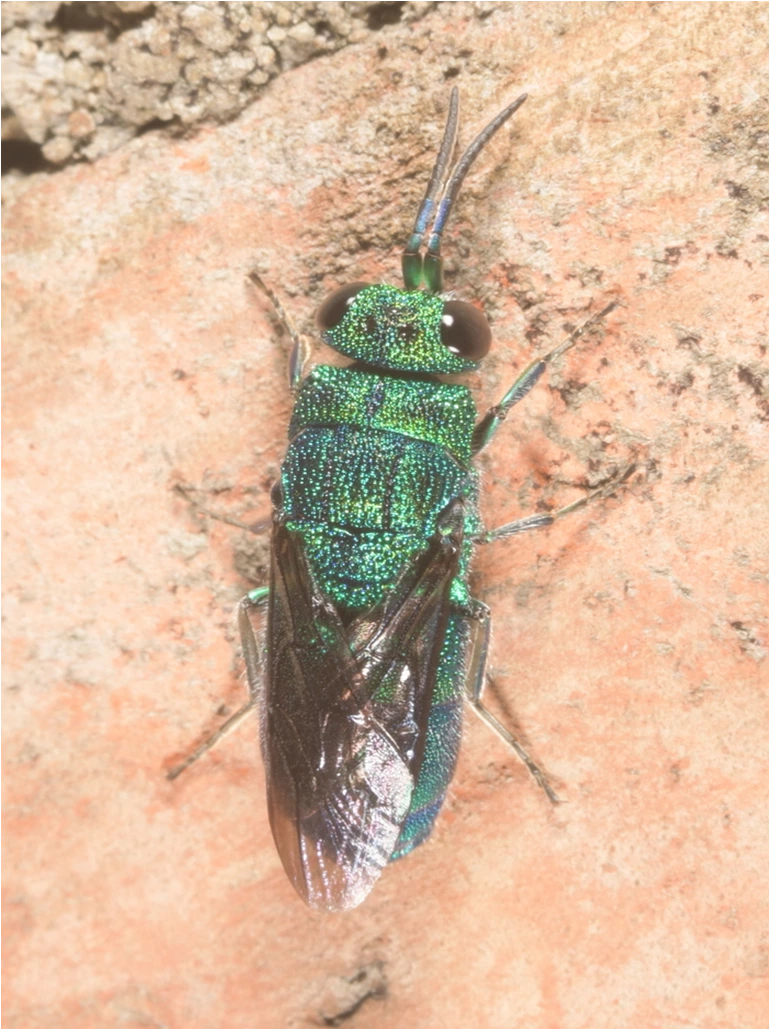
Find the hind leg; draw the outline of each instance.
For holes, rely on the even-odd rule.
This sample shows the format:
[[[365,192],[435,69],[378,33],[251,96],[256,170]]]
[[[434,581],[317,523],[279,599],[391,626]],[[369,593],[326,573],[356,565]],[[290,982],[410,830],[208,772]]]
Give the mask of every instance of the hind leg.
[[[249,688],[249,700],[239,709],[214,733],[180,763],[167,772],[167,779],[174,780],[191,765],[239,726],[256,709],[261,691],[261,678],[259,664],[259,650],[250,617],[251,612],[265,607],[269,597],[269,588],[263,587],[251,591],[238,605],[238,618]]]
[[[491,616],[488,608],[476,601],[477,609],[471,628],[471,649],[469,671],[466,683],[466,699],[473,710],[485,723],[517,756],[523,763],[553,804],[559,804],[561,800],[551,786],[544,771],[538,766],[518,739],[486,708],[481,699],[486,680],[486,670],[491,624]]]

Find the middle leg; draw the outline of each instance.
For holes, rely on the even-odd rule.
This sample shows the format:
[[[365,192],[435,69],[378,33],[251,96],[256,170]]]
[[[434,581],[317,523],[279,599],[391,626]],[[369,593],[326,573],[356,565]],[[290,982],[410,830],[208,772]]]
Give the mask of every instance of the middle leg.
[[[191,494],[195,492],[199,492],[197,488],[175,484],[173,490],[190,504],[196,512],[244,531],[259,535],[266,533],[272,527],[272,518],[264,519],[254,523],[246,523],[222,513],[216,512],[200,504]]]
[[[553,512],[538,513],[518,519],[477,535],[473,538],[474,543],[485,544],[523,532],[549,526],[558,520],[580,509],[595,499],[609,496],[631,476],[636,469],[636,464],[632,463],[624,469],[620,475],[613,478],[606,484],[588,493],[581,498]]]

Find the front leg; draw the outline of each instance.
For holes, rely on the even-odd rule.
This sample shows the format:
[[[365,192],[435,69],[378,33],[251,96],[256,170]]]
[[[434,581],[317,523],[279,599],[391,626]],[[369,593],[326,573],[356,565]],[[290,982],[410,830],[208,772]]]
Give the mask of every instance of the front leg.
[[[294,394],[299,389],[310,354],[310,345],[308,337],[300,333],[277,295],[270,286],[266,284],[257,271],[253,270],[248,277],[268,298],[271,302],[281,323],[292,341],[288,372],[290,389]]]
[[[492,407],[475,427],[472,440],[472,454],[477,454],[488,444],[512,407],[522,399],[533,387],[551,362],[569,349],[584,335],[586,331],[618,306],[618,302],[612,302],[573,331],[561,344],[545,355],[528,365],[505,395],[499,404]]]

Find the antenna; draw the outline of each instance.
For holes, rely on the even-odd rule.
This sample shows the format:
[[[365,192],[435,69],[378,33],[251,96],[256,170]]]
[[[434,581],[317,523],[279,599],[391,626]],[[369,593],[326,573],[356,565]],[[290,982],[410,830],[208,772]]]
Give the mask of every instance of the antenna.
[[[411,236],[402,256],[402,268],[405,285],[409,290],[419,288],[422,280],[422,258],[419,253],[429,220],[432,216],[436,207],[436,199],[444,183],[446,172],[455,147],[459,120],[459,93],[456,85],[451,91],[448,115],[441,146],[423,199],[421,203]]]
[[[524,93],[504,109],[482,130],[466,150],[456,165],[439,202],[429,237],[424,260],[419,252],[424,237],[428,219],[436,206],[435,201],[451,147],[450,142],[451,135],[456,131],[457,117],[456,86],[450,99],[450,110],[442,146],[424,199],[421,205],[412,235],[402,257],[404,280],[408,289],[416,289],[423,283],[430,292],[440,292],[443,287],[443,262],[440,255],[442,235],[448,218],[466,175],[476,158],[492,137],[518,109],[528,97]]]

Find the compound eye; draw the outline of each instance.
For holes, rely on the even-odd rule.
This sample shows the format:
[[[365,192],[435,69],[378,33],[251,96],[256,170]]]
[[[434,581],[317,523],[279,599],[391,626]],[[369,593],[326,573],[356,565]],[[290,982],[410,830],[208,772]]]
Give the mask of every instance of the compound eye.
[[[471,304],[460,301],[449,301],[444,304],[440,325],[440,331],[442,342],[451,353],[470,361],[478,361],[486,355],[491,343],[491,331],[484,315]]]
[[[328,296],[318,309],[316,316],[316,325],[323,331],[327,331],[339,325],[353,300],[358,293],[370,284],[357,282],[338,289]]]

